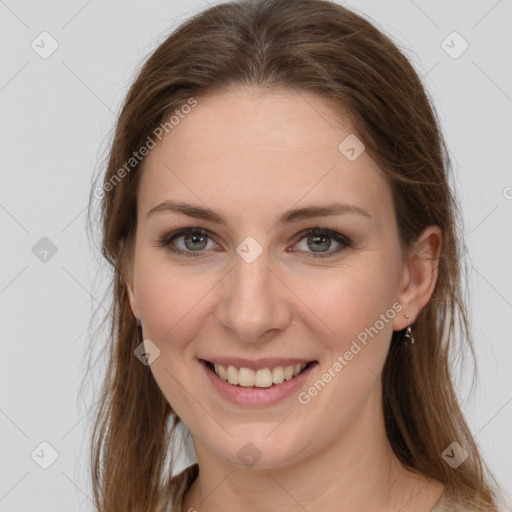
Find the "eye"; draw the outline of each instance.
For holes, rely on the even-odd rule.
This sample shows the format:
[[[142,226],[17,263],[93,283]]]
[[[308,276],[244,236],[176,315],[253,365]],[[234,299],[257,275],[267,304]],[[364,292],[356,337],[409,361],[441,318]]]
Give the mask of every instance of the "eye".
[[[197,228],[187,227],[168,234],[163,239],[159,241],[158,246],[164,247],[172,253],[183,255],[187,257],[196,257],[200,255],[193,253],[203,252],[203,249],[207,248],[208,242],[211,238],[207,231]],[[171,244],[176,244],[176,240],[179,240],[182,239],[181,247],[176,248]]]
[[[306,257],[320,258],[329,257],[339,253],[352,245],[351,240],[335,231],[319,228],[317,227],[301,231],[297,236],[300,236],[299,243],[305,240],[306,247],[312,248],[312,251],[304,250],[297,251],[297,243],[289,252],[302,252],[311,253]],[[197,257],[206,249],[213,249],[208,247],[208,241],[214,243],[208,231],[200,228],[186,227],[167,234],[158,242],[157,247],[164,247],[172,253],[189,257]],[[335,250],[328,251],[332,245],[332,239],[339,245]]]
[[[350,247],[352,244],[351,240],[337,232],[317,227],[300,232],[299,236],[303,237],[299,241],[305,240],[306,247],[313,248],[312,254],[306,257],[323,258],[333,256],[343,251],[346,247]],[[328,251],[331,247],[333,239],[340,246],[332,251]],[[290,251],[295,252],[295,247]],[[310,252],[306,250],[305,252]]]

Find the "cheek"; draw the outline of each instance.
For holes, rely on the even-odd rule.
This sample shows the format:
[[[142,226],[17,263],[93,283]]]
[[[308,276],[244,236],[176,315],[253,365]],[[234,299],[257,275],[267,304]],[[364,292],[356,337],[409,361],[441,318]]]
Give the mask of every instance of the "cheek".
[[[168,402],[179,416],[188,424],[193,425],[201,415],[201,409],[194,397],[203,396],[206,390],[200,390],[195,382],[196,362],[189,364],[196,355],[190,342],[198,337],[202,323],[207,315],[204,309],[205,293],[215,285],[216,280],[206,274],[199,276],[178,267],[156,262],[156,258],[146,262],[141,257],[137,281],[137,298],[144,323],[144,338],[149,339],[157,345],[161,355],[151,364],[150,369],[158,385]]]
[[[297,295],[307,307],[301,309],[309,316],[311,323],[310,327],[315,329],[318,335],[320,329],[327,335],[322,339],[333,350],[342,350],[366,328],[374,325],[381,315],[391,308],[394,290],[390,272],[386,270],[377,257],[372,255],[359,265],[341,266],[336,269],[330,269],[316,275],[314,279],[298,278],[292,286]],[[387,333],[391,330],[387,322],[383,330]]]
[[[197,317],[200,311],[200,304],[205,295],[215,284],[215,279],[209,279],[209,274],[205,273],[199,277],[190,270],[176,266],[172,267],[163,263],[157,263],[155,258],[147,264],[141,258],[137,281],[137,298],[145,327],[144,335],[151,339],[155,339],[162,350],[174,350],[180,348],[187,338],[189,329],[198,328],[199,322]]]
[[[365,260],[367,264],[337,269],[328,276],[316,281],[316,288],[302,286],[302,293],[309,291],[309,301],[305,301],[309,307],[331,331],[328,336],[319,336],[319,331],[313,332],[319,344],[323,344],[326,354],[318,378],[327,384],[324,389],[313,386],[304,390],[304,397],[319,410],[329,411],[331,422],[322,427],[325,437],[333,436],[351,422],[360,412],[361,405],[371,396],[375,399],[380,375],[388,353],[392,330],[392,320],[397,313],[393,308],[394,286],[393,275],[384,258],[375,254]],[[316,424],[317,418],[306,414],[302,420],[306,428],[318,428]]]

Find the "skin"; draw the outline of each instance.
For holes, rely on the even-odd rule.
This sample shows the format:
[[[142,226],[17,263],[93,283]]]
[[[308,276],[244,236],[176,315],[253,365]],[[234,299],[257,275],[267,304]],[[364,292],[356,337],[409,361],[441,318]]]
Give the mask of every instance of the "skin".
[[[133,315],[142,320],[144,339],[149,339],[162,351],[150,368],[165,397],[190,430],[201,473],[186,494],[181,511],[277,510],[284,512],[301,510],[394,511],[428,511],[440,498],[444,486],[404,469],[393,454],[385,433],[381,399],[381,374],[393,332],[410,326],[434,290],[442,235],[437,225],[426,228],[405,260],[401,256],[390,188],[366,151],[351,162],[337,148],[353,130],[348,120],[335,115],[323,99],[311,94],[236,87],[199,100],[197,106],[147,155],[138,193],[138,218],[133,260],[125,276]],[[197,358],[217,355],[245,357],[299,357],[320,362],[302,389],[307,390],[350,346],[360,332],[373,325],[395,302],[403,307],[306,406],[298,402],[296,394],[268,407],[244,407],[227,402],[211,385]],[[279,214],[290,208],[339,201],[363,207],[370,215],[345,214],[302,220],[289,225],[273,226]],[[206,206],[223,214],[229,225],[225,226],[170,211],[146,216],[150,209],[168,199]],[[212,233],[207,246],[177,238],[173,247],[200,255],[196,258],[172,254],[157,242],[175,229],[197,226]],[[340,244],[330,237],[320,250],[333,256],[318,258],[314,243],[299,232],[317,226],[347,236],[353,243],[336,253]],[[237,246],[249,235],[256,240],[264,251],[250,265],[236,253]],[[262,455],[255,466],[245,467],[236,454],[250,440]]]

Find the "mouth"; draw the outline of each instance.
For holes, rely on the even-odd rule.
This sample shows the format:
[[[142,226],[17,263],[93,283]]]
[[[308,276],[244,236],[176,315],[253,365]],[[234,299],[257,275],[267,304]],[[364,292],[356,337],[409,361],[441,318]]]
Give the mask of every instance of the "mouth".
[[[231,365],[225,365],[201,359],[200,361],[205,365],[208,370],[215,374],[218,378],[227,383],[240,388],[268,388],[278,386],[286,381],[290,381],[295,379],[318,363],[318,360],[293,364],[282,366],[278,366],[255,369],[244,367],[238,367]]]

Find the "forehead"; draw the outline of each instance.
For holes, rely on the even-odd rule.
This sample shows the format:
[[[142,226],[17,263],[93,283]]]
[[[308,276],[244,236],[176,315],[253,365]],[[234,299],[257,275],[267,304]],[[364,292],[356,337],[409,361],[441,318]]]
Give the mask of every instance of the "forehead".
[[[306,204],[340,201],[356,204],[373,215],[385,215],[391,213],[391,193],[377,166],[364,150],[356,159],[349,159],[339,146],[346,140],[354,142],[353,128],[348,120],[331,110],[328,103],[317,95],[301,92],[261,92],[253,89],[239,88],[222,92],[206,98],[198,98],[196,104],[146,157],[139,192],[139,215],[144,215],[157,203],[171,199],[207,205],[212,208],[228,212],[228,206],[241,215],[265,211],[279,212],[301,202]]]

